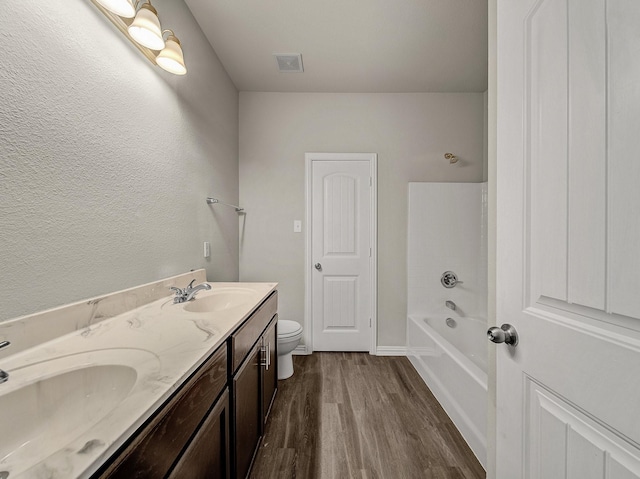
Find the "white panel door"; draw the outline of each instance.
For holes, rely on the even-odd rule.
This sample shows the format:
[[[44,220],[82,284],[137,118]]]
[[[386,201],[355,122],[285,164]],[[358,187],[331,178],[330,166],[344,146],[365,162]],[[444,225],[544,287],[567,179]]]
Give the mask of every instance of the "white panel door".
[[[369,159],[350,159],[354,155],[337,156],[325,154],[311,158],[311,191],[309,196],[311,203],[311,308],[313,328],[313,349],[317,351],[369,351],[371,346],[372,290],[371,271],[372,250],[371,237],[372,178],[371,163]]]
[[[498,0],[498,109],[497,324],[511,323],[519,334],[517,347],[497,343],[497,479],[640,479],[640,160],[640,0]]]

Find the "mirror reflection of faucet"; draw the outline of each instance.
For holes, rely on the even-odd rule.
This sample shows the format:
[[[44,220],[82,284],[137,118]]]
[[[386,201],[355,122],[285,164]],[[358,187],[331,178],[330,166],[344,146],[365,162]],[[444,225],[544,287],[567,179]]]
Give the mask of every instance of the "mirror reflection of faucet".
[[[453,301],[447,300],[445,302],[445,306],[450,309],[454,311],[455,311],[457,307],[455,303]]]
[[[3,383],[7,381],[9,377],[8,373],[1,369],[0,370],[0,383]],[[4,341],[0,342],[0,349],[10,346],[11,343],[8,341]]]

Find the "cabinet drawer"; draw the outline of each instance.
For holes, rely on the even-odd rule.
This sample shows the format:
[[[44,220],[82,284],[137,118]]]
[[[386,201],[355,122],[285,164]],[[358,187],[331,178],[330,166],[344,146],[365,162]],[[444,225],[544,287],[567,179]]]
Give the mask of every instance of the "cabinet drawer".
[[[220,393],[225,388],[227,379],[227,347],[224,343],[181,389],[177,394],[138,435],[131,445],[121,454],[122,460],[118,459],[114,462],[115,468],[109,470],[101,477],[118,478],[139,478],[164,477],[193,434]]]
[[[277,290],[256,310],[253,314],[231,337],[232,373],[236,371],[253,346],[262,334],[264,330],[277,312]]]

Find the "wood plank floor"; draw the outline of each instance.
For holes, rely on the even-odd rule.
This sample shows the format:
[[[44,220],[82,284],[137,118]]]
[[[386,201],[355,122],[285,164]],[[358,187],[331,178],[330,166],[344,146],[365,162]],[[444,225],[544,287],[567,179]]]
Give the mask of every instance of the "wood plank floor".
[[[485,477],[485,472],[454,426],[406,357],[378,357],[363,353],[315,353],[309,356],[294,356],[295,376],[278,384],[279,390],[271,412],[269,423],[251,473],[251,479],[279,478],[324,479],[374,478],[387,479],[414,478],[437,479],[480,479]]]

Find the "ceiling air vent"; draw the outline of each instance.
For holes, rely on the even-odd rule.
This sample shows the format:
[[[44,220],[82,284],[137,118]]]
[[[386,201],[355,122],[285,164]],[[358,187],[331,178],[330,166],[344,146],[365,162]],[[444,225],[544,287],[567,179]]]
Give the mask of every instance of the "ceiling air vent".
[[[279,72],[303,72],[303,66],[302,61],[301,54],[274,54],[277,62]]]

